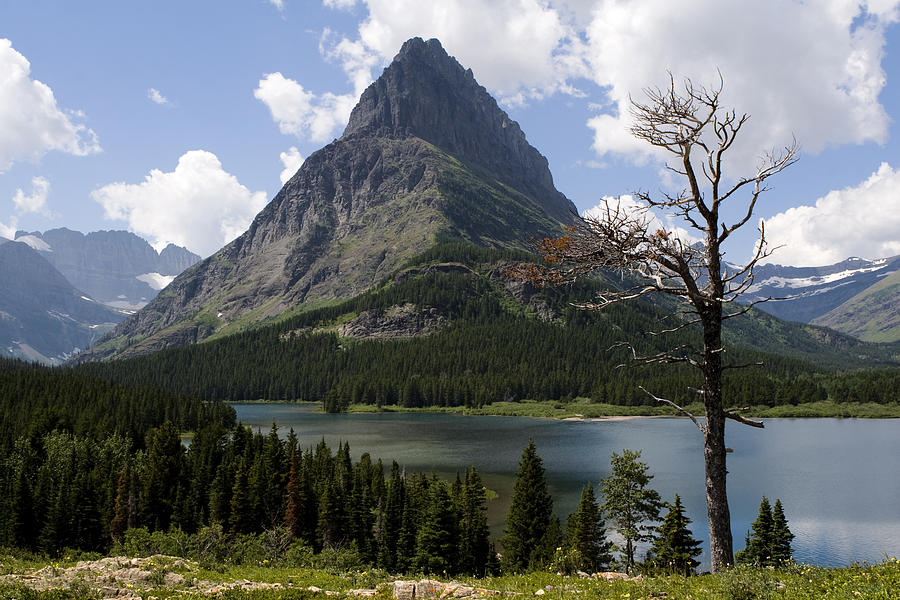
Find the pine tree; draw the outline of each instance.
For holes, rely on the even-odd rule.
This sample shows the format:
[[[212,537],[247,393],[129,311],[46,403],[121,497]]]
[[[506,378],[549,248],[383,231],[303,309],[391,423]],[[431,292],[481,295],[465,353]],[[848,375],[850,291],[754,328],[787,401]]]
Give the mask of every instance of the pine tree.
[[[602,489],[605,499],[603,510],[615,527],[617,532],[625,541],[623,556],[627,573],[631,573],[635,565],[635,542],[648,541],[652,539],[653,523],[659,520],[659,511],[662,505],[659,494],[654,490],[647,487],[653,476],[648,473],[648,465],[638,460],[642,452],[625,449],[621,455],[614,452],[611,456],[611,474],[601,482]]]
[[[413,561],[414,567],[426,573],[456,572],[457,568],[458,533],[457,522],[457,515],[446,486],[445,482],[435,481],[430,486],[427,505],[423,511],[422,520],[417,533],[415,555]]]
[[[761,500],[756,520],[751,525],[751,532],[747,535],[748,542],[744,549],[737,553],[736,560],[741,563],[763,566],[773,565],[773,518],[771,506],[767,498],[763,496]]]
[[[459,571],[477,576],[484,576],[492,557],[492,549],[489,539],[489,530],[487,522],[486,494],[479,474],[474,466],[465,473],[465,481],[462,488],[462,502],[460,530],[460,555]]]
[[[599,571],[607,566],[612,560],[612,543],[608,541],[602,513],[597,503],[592,485],[587,485],[582,491],[581,499],[576,511],[568,517],[566,529],[566,543],[567,549],[578,551],[578,560],[574,566],[578,569],[594,572]]]
[[[516,475],[512,499],[502,540],[504,567],[509,570],[521,572],[531,568],[536,568],[549,561],[550,556],[546,554],[546,537],[552,514],[553,502],[548,490],[541,459],[537,454],[534,442],[530,440],[522,455]]]
[[[793,551],[791,543],[795,537],[788,527],[788,525],[780,499],[776,499],[772,512],[772,549],[771,554],[772,560],[775,566],[787,563],[791,561]]]
[[[692,533],[688,527],[691,521],[685,514],[680,497],[677,493],[673,503],[668,505],[669,511],[665,516],[653,544],[647,555],[647,562],[658,572],[688,576],[694,574],[699,562],[694,559],[702,553],[701,543],[692,537]]]
[[[380,518],[380,527],[378,543],[378,565],[382,568],[389,571],[396,569],[397,565],[397,547],[401,528],[405,502],[405,483],[398,464],[395,460],[392,465],[386,498]]]

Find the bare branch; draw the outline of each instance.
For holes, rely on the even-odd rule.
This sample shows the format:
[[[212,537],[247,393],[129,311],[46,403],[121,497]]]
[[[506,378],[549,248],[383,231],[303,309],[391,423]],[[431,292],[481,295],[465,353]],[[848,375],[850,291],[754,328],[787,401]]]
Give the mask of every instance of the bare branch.
[[[651,397],[655,401],[669,405],[691,419],[696,426],[706,435],[706,430],[704,426],[700,424],[700,423],[696,417],[688,411],[670,400],[658,397],[648,391],[642,386],[637,386],[643,391]]]
[[[733,412],[725,411],[724,414],[726,418],[734,420],[748,426],[759,428],[764,428],[764,423],[760,421],[751,420],[744,417]]]

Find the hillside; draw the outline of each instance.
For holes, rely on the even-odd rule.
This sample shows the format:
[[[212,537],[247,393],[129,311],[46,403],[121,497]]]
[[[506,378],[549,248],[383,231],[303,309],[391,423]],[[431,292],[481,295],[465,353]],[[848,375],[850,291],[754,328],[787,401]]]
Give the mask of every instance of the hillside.
[[[839,331],[870,342],[900,342],[900,270],[895,272],[876,283],[827,313],[814,319],[813,323]]]
[[[626,339],[646,354],[697,340],[697,332],[689,330],[673,336],[648,336],[647,323],[659,322],[670,310],[645,303],[626,304],[598,314],[576,310],[570,303],[589,298],[614,278],[561,289],[540,290],[503,276],[504,266],[522,257],[521,253],[488,250],[467,244],[447,242],[412,260],[380,287],[344,301],[295,313],[242,333],[134,359],[81,365],[79,370],[123,383],[153,385],[210,399],[323,401],[330,410],[342,410],[348,403],[395,404],[406,406],[480,406],[499,400],[555,400],[582,396],[613,404],[632,405],[650,402],[637,385],[642,384],[685,404],[694,400],[689,389],[698,385],[691,369],[672,367],[616,368],[629,360],[625,350],[609,351],[618,342]],[[900,365],[900,346],[871,344],[826,329],[781,321],[761,312],[743,318],[732,320],[726,332],[729,343],[729,364],[763,361],[764,367],[730,372],[725,392],[735,403],[769,405],[811,401],[829,396],[831,371]],[[897,399],[896,380],[881,391],[862,401],[889,402]],[[834,398],[843,401],[857,396],[844,390]]]

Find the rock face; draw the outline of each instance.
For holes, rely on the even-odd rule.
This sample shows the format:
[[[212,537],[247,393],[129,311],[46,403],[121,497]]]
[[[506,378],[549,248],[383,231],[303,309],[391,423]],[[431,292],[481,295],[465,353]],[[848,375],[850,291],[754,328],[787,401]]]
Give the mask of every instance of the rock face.
[[[36,251],[25,243],[8,241],[0,239],[0,343],[0,354],[51,364],[59,363],[88,346],[124,318],[125,314],[100,304],[73,287],[57,270]]]
[[[145,305],[177,275],[200,260],[200,257],[181,247],[170,245],[158,254],[149,243],[135,234],[124,231],[101,231],[84,234],[64,228],[44,232],[18,233],[17,240],[28,243],[68,279],[71,284],[96,300],[113,307],[135,310]]]
[[[270,203],[257,215],[247,232],[209,258],[188,269],[142,310],[121,324],[85,359],[145,353],[239,330],[263,318],[275,316],[306,302],[353,296],[388,278],[415,256],[441,240],[467,241],[489,247],[520,247],[531,237],[557,234],[574,216],[576,207],[554,188],[546,159],[530,146],[517,124],[510,119],[467,70],[445,52],[438,41],[415,39],[408,41],[382,76],[365,91],[342,137],[310,156]]]

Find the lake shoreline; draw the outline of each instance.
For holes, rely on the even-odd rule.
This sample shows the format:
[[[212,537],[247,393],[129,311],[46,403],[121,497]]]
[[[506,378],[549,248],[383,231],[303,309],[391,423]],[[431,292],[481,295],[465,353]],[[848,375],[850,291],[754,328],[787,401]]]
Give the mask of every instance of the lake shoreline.
[[[667,406],[626,406],[591,402],[587,399],[576,399],[568,402],[523,400],[519,402],[501,401],[479,407],[404,407],[397,405],[380,406],[364,404],[351,404],[345,411],[350,414],[395,414],[410,413],[433,414],[449,414],[463,416],[491,416],[524,417],[569,421],[611,421],[644,418],[675,417],[687,418],[682,414]],[[741,411],[740,415],[752,418],[857,418],[890,419],[900,418],[900,403],[887,404],[863,403],[839,403],[831,401],[820,401],[811,403],[770,407],[766,406],[753,406]],[[278,404],[308,406],[317,412],[323,412],[319,402],[299,402],[254,400],[243,402],[233,402],[229,404]],[[683,407],[692,414],[702,418],[705,412],[702,404],[696,403]]]

